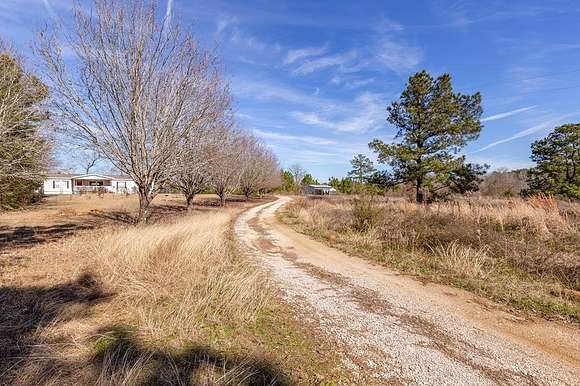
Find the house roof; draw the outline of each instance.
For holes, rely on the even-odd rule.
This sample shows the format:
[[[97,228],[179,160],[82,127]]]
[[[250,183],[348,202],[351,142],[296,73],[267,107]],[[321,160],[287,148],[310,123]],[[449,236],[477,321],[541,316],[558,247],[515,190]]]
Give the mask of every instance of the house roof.
[[[132,180],[131,176],[123,175],[107,175],[95,173],[83,174],[79,174],[61,173],[55,172],[57,173],[48,173],[46,178],[55,178],[78,179],[86,179],[92,177],[97,177],[102,179],[125,180]]]

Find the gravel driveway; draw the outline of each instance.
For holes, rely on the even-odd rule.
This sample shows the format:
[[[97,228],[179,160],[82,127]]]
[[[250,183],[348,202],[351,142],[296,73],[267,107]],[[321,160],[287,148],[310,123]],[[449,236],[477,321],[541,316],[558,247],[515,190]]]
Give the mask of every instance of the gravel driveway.
[[[541,320],[522,319],[503,311],[491,303],[474,295],[449,287],[422,283],[362,259],[351,257],[295,232],[276,220],[275,211],[289,201],[290,197],[281,197],[276,201],[251,208],[240,216],[235,225],[236,232],[244,247],[270,271],[273,284],[279,288],[300,319],[309,325],[317,336],[334,347],[343,365],[354,378],[344,383],[387,384],[476,385],[499,384],[580,384],[580,331],[577,327]]]

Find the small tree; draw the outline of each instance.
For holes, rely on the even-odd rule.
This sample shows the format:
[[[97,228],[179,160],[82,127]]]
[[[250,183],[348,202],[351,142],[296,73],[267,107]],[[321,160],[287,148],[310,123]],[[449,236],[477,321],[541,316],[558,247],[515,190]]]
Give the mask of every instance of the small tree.
[[[297,164],[293,164],[288,169],[291,174],[293,178],[293,183],[295,192],[301,191],[300,190],[302,186],[302,181],[306,175],[306,171],[301,165]]]
[[[240,160],[240,170],[239,181],[240,189],[247,201],[255,193],[263,191],[275,185],[279,185],[278,181],[279,179],[278,172],[279,168],[277,160],[273,153],[254,137],[249,135],[246,139],[246,144]]]
[[[180,145],[180,150],[175,158],[172,168],[174,172],[171,178],[171,185],[183,194],[188,209],[192,209],[195,195],[199,194],[210,184],[211,180],[210,171],[212,163],[216,163],[229,155],[223,153],[224,137],[225,128],[221,130],[197,130],[191,133]]]
[[[29,201],[42,181],[47,168],[51,160],[51,148],[47,137],[41,134],[41,126],[48,116],[43,106],[43,102],[48,94],[48,89],[37,77],[25,71],[22,61],[5,44],[0,41],[0,205],[6,207],[14,207],[19,206]]]
[[[352,166],[352,170],[348,172],[348,176],[349,176],[359,183],[366,183],[371,176],[375,172],[375,168],[372,160],[363,154],[357,154],[350,162]]]
[[[228,85],[217,79],[207,79],[206,91],[208,98],[212,98],[212,102],[207,104],[208,108],[207,114],[197,122],[195,126],[179,144],[179,148],[172,160],[172,174],[170,184],[184,195],[188,209],[192,209],[194,196],[200,193],[210,185],[211,181],[210,171],[212,163],[216,163],[225,158],[231,156],[225,150],[230,149],[226,145],[233,124],[233,118],[231,110],[231,98]]]
[[[478,138],[482,126],[480,122],[482,111],[480,94],[466,95],[453,92],[450,75],[446,74],[439,77],[435,80],[424,70],[410,77],[408,83],[399,100],[392,103],[388,108],[388,121],[399,129],[395,139],[400,139],[399,143],[387,144],[377,138],[368,145],[378,154],[379,162],[387,164],[392,168],[389,178],[393,184],[413,182],[415,186],[415,197],[417,202],[424,202],[424,188],[433,193],[458,183],[450,177],[454,174],[458,177],[474,172],[478,172],[482,169],[478,167],[464,167],[465,158],[455,156],[467,142]],[[471,184],[462,184],[472,189],[478,188]],[[469,179],[473,179],[474,175],[468,175]]]
[[[281,182],[281,186],[282,190],[286,192],[290,192],[295,190],[294,183],[294,179],[292,173],[288,170],[282,170],[280,173]]]
[[[221,207],[225,205],[227,196],[235,191],[239,186],[240,170],[240,163],[243,152],[247,144],[247,139],[239,132],[232,130],[224,134],[224,141],[221,146],[220,151],[224,156],[220,157],[215,157],[209,164],[207,169],[209,176],[209,186],[213,188],[214,192],[218,195]]]
[[[87,13],[78,3],[73,12],[72,25],[62,28],[57,25],[39,34],[36,48],[43,60],[47,79],[53,93],[53,109],[65,134],[97,149],[120,171],[130,176],[136,183],[139,196],[138,223],[146,220],[150,203],[158,191],[171,177],[170,161],[179,149],[179,144],[211,110],[209,106],[213,101],[206,87],[216,70],[214,55],[200,48],[192,35],[161,15],[154,0],[93,0],[93,12]],[[62,41],[75,60],[64,60],[62,54],[65,50]]]
[[[580,199],[580,124],[565,124],[557,128],[545,138],[532,143],[532,154],[531,158],[537,166],[529,170],[527,180],[529,188],[524,190],[524,194],[544,193],[551,195],[561,195],[566,197]]]

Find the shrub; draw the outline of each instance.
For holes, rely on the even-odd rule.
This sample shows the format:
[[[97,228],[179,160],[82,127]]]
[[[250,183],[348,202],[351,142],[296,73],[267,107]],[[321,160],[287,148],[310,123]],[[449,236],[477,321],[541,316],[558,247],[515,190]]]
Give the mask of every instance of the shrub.
[[[381,218],[381,209],[375,202],[375,196],[366,194],[357,197],[353,200],[352,209],[352,225],[354,229],[360,232],[366,232],[378,225]]]

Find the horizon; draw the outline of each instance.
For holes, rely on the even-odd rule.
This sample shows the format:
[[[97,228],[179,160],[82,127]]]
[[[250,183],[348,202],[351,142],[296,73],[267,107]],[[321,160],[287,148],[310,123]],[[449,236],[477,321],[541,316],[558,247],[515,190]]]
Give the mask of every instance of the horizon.
[[[445,73],[451,74],[455,91],[470,94],[481,91],[484,111],[480,138],[466,146],[463,152],[470,162],[489,163],[492,171],[499,168],[516,169],[530,166],[530,144],[564,123],[577,122],[579,117],[580,66],[572,65],[580,60],[580,43],[573,39],[579,35],[580,27],[576,21],[580,6],[571,1],[539,2],[519,1],[508,4],[498,2],[482,5],[474,1],[442,1],[384,5],[371,1],[334,7],[332,2],[275,2],[250,1],[243,5],[225,1],[187,3],[182,0],[159,1],[159,10],[191,27],[202,44],[208,47],[216,46],[223,60],[235,100],[236,119],[240,127],[250,131],[267,143],[278,156],[283,168],[298,162],[321,183],[332,177],[343,177],[350,169],[350,159],[359,152],[377,160],[367,144],[374,138],[392,140],[397,130],[386,122],[386,108],[403,90],[409,76],[423,69],[435,77]],[[14,42],[19,51],[28,58],[32,57],[29,47],[35,28],[53,17],[67,17],[70,2],[62,0],[9,0],[0,4],[0,36]]]

